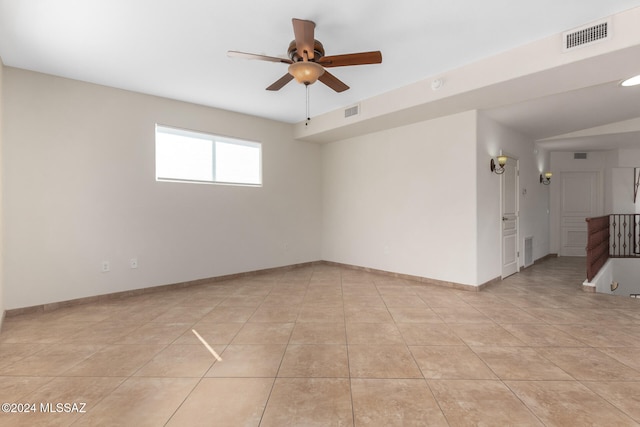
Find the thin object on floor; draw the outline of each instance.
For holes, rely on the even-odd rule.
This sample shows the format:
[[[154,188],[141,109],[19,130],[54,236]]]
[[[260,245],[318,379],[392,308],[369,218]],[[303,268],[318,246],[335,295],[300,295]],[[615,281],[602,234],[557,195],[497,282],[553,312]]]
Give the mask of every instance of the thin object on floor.
[[[222,361],[222,359],[208,343],[201,337],[195,329],[192,329],[192,331],[195,335],[209,351],[217,360],[218,361]]]

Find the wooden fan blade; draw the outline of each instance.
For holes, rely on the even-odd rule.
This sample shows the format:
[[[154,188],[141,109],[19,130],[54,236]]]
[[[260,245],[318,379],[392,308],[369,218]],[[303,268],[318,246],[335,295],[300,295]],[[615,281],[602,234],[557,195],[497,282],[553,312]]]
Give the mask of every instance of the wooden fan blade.
[[[342,92],[349,89],[349,86],[348,86],[332,74],[325,70],[325,72],[319,77],[319,81],[320,81],[332,89],[337,92]]]
[[[226,55],[230,57],[239,58],[253,60],[259,60],[273,62],[279,62],[289,64],[294,63],[290,59],[263,55],[242,52],[236,51],[228,51]]]
[[[283,87],[294,78],[291,74],[287,73],[278,80],[268,87],[265,89],[271,91],[275,91],[279,90]]]
[[[307,58],[311,61],[314,57],[314,46],[315,42],[314,35],[315,22],[293,18],[292,20],[297,52],[300,57],[304,58],[304,52],[307,51]]]
[[[377,64],[382,63],[382,55],[380,51],[367,52],[329,56],[323,57],[318,63],[325,67],[329,67],[350,66],[354,65]]]

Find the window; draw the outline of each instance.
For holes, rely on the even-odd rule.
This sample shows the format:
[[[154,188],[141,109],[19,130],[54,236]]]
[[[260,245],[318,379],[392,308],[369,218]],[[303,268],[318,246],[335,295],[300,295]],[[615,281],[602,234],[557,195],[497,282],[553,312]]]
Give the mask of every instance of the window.
[[[262,185],[261,168],[261,143],[230,138],[156,125],[156,180],[163,181],[201,182],[244,185]]]

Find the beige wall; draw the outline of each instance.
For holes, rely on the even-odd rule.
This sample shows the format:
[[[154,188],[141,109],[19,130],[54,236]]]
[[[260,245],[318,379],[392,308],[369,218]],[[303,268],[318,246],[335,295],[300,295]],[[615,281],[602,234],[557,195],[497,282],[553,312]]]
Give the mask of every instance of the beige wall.
[[[522,255],[524,236],[534,236],[534,260],[549,253],[548,187],[540,184],[541,157],[534,153],[532,140],[507,128],[474,110],[323,145],[323,234],[322,257],[326,260],[476,286],[501,276],[500,177],[490,172],[489,161],[502,149],[520,160],[520,250]]]
[[[620,149],[612,152],[610,158],[611,175],[610,182],[605,181],[605,214],[614,213],[640,213],[640,193],[637,197],[634,195],[635,189],[635,169],[640,167],[640,148],[638,149]]]
[[[472,111],[330,143],[323,146],[323,239],[322,256],[326,260],[470,285],[478,285],[476,242],[476,112]]]
[[[320,169],[320,147],[312,143],[294,141],[290,125],[229,112],[6,67],[4,71],[4,152],[5,308],[10,309],[83,297],[312,261],[320,259],[321,190]],[[259,141],[263,144],[263,188],[252,187],[156,182],[154,172],[154,127],[155,123]],[[101,273],[102,260],[110,261],[111,272]],[[130,269],[128,260],[138,257],[139,269]]]

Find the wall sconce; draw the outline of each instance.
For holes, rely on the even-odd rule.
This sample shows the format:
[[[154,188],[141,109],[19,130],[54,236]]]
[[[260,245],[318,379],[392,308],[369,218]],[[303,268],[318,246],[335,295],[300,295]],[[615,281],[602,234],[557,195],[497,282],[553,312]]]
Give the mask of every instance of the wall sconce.
[[[543,177],[543,174],[540,174],[540,183],[544,184],[545,185],[549,185],[551,180],[552,174],[551,172],[545,172]]]
[[[497,157],[497,159],[498,165],[496,166],[495,160],[492,158],[490,162],[490,167],[491,171],[497,174],[503,174],[505,170],[505,168],[504,167],[507,161],[507,156],[501,155]]]

